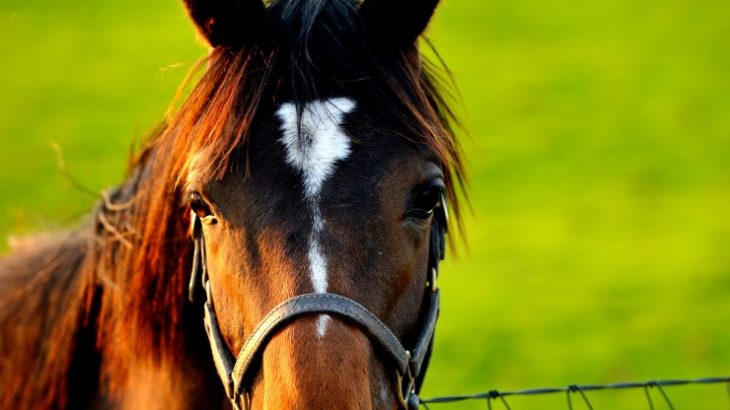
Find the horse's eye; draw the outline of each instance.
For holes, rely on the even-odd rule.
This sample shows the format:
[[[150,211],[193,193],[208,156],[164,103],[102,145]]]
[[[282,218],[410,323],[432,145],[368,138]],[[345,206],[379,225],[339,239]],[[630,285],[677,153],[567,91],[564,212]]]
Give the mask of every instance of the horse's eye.
[[[433,213],[434,209],[438,206],[442,192],[442,188],[437,186],[431,186],[422,190],[415,196],[409,214],[412,217],[420,219],[428,219]]]
[[[192,211],[202,220],[213,215],[209,207],[202,198],[198,192],[194,192],[190,194],[189,200],[189,204]]]

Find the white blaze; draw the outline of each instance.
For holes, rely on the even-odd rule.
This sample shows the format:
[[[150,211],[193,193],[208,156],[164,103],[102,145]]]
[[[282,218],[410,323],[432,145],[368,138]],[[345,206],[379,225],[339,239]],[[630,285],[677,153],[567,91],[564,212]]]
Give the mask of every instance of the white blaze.
[[[347,98],[334,98],[306,103],[299,119],[297,115],[296,106],[292,103],[282,104],[276,114],[282,122],[282,142],[286,148],[286,162],[302,174],[305,198],[312,211],[313,225],[308,249],[309,269],[314,291],[318,293],[327,292],[327,261],[321,250],[320,237],[325,225],[325,221],[321,214],[319,207],[320,194],[325,181],[334,172],[336,162],[347,158],[350,153],[350,140],[341,127],[345,115],[355,109],[355,102]],[[329,318],[327,315],[320,315],[317,330],[320,337],[324,335]]]

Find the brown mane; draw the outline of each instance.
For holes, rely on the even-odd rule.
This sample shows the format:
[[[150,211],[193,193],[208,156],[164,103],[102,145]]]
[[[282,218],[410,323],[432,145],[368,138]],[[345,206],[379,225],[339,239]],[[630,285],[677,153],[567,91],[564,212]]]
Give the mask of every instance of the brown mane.
[[[123,387],[117,384],[129,369],[130,360],[166,361],[185,353],[186,315],[190,315],[186,294],[192,247],[188,234],[189,212],[184,202],[182,185],[193,155],[210,165],[211,177],[220,177],[239,162],[238,150],[245,147],[250,128],[279,99],[289,99],[299,103],[318,97],[322,87],[331,93],[353,92],[377,123],[416,144],[425,145],[438,154],[445,170],[447,191],[453,209],[458,213],[457,193],[464,170],[450,124],[453,116],[437,87],[432,66],[423,60],[416,49],[394,55],[370,53],[361,39],[366,37],[355,23],[351,38],[332,38],[337,19],[355,19],[345,11],[325,9],[284,12],[282,20],[293,19],[290,31],[264,42],[268,45],[215,48],[207,59],[207,69],[180,108],[152,138],[131,163],[126,181],[99,204],[90,225],[48,243],[21,252],[0,264],[0,355],[11,358],[11,363],[3,363],[0,381],[12,380],[19,386],[0,386],[0,408],[13,408],[15,403],[29,403],[38,408],[65,407],[68,376],[79,333],[89,328],[96,332],[96,346],[107,373],[102,375],[102,383],[113,393]],[[27,340],[23,351],[8,353],[4,340]],[[25,321],[29,325],[18,328],[17,321]],[[27,382],[29,374],[36,380]]]

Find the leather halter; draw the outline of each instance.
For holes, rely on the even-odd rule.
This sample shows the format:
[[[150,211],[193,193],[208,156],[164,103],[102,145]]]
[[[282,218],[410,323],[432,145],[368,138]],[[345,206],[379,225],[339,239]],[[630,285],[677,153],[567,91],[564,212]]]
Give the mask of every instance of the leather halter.
[[[275,332],[300,317],[316,314],[331,314],[358,326],[381,351],[396,371],[396,391],[400,405],[405,409],[417,410],[420,403],[418,396],[431,355],[435,327],[439,312],[440,295],[436,283],[439,261],[445,257],[445,236],[448,219],[445,199],[442,194],[440,205],[434,210],[430,238],[429,267],[426,275],[424,300],[426,312],[416,344],[410,351],[404,348],[398,338],[385,324],[366,308],[354,300],[333,293],[315,293],[299,295],[286,300],[271,310],[258,324],[243,346],[236,359],[222,336],[214,308],[207,266],[205,243],[201,220],[195,213],[191,213],[191,233],[194,243],[193,266],[189,286],[189,298],[192,303],[200,283],[205,291],[204,325],[209,341],[216,370],[223,384],[226,394],[235,410],[245,410],[249,408],[250,394],[248,389],[256,372],[255,361],[262,353]]]

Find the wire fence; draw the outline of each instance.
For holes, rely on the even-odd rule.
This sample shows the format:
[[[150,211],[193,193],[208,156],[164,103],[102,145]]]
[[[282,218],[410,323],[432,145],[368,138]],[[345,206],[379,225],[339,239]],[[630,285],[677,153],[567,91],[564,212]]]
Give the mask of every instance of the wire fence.
[[[585,385],[572,385],[564,387],[528,389],[523,390],[503,391],[493,390],[482,393],[467,395],[444,396],[425,399],[421,399],[420,404],[427,410],[431,404],[439,404],[478,400],[485,400],[489,410],[502,407],[507,410],[512,410],[507,401],[509,397],[520,396],[530,396],[556,394],[565,394],[567,407],[570,410],[574,409],[574,401],[581,402],[583,407],[591,410],[595,409],[589,398],[588,392],[603,390],[614,390],[643,389],[649,410],[654,410],[655,406],[651,391],[656,390],[664,406],[672,410],[676,409],[664,387],[690,385],[724,384],[728,400],[727,405],[730,410],[730,377],[707,377],[709,378],[687,379],[657,380],[642,382],[626,382],[601,385],[597,384]]]

